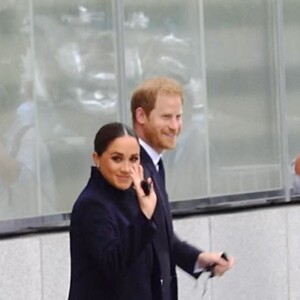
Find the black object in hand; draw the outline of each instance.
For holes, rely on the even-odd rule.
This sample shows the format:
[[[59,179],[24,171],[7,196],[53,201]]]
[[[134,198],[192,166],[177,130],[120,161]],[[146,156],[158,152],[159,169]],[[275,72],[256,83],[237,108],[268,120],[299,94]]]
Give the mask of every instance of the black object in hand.
[[[145,194],[145,196],[149,196],[150,192],[150,185],[146,180],[142,180],[141,183],[141,187],[143,190]]]
[[[221,258],[222,258],[227,261],[228,261],[228,257],[226,253],[224,251],[221,256]]]
[[[210,278],[214,277],[213,269],[215,268],[217,264],[215,263],[211,265],[206,268],[205,271],[211,272]],[[224,251],[221,255],[221,259],[222,258],[227,261],[228,261],[228,257],[226,253]]]

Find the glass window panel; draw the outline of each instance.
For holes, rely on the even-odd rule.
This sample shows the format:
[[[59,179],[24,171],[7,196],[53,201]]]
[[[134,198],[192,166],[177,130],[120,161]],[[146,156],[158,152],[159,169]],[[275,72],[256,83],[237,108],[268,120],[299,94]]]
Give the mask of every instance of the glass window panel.
[[[0,153],[1,165],[0,178],[1,212],[0,219],[8,219],[69,212],[75,199],[88,178],[95,133],[102,124],[119,118],[119,108],[115,61],[115,36],[112,20],[112,8],[110,2],[84,1],[54,1],[2,1],[0,6],[1,24],[0,32],[1,44],[1,82],[0,86],[1,100],[1,136]]]
[[[38,188],[36,177],[37,137],[36,128],[33,122],[35,114],[35,107],[32,99],[27,99],[24,88],[26,75],[23,67],[28,48],[30,48],[30,9],[28,1],[13,1],[3,0],[0,5],[0,75],[0,160],[0,219],[15,218],[36,215],[38,211],[37,202],[37,192]]]
[[[287,120],[289,144],[289,151],[291,178],[293,189],[293,194],[300,195],[300,173],[295,171],[295,159],[300,155],[300,99],[300,90],[299,86],[300,76],[300,60],[299,51],[300,43],[299,39],[300,31],[300,4],[298,1],[283,1],[284,9],[284,33],[286,68],[286,85],[287,107]]]
[[[42,198],[42,215],[57,211],[61,212],[70,211],[72,205],[89,176],[94,136],[99,127],[107,122],[118,119],[118,97],[116,79],[115,59],[116,55],[114,30],[112,22],[112,9],[110,1],[50,1],[34,1],[34,36],[36,97],[38,105],[38,116],[37,120],[40,132],[51,159],[44,159],[41,145],[39,150],[40,158],[41,196],[44,191],[43,182],[52,183],[57,198],[49,204],[47,198]]]
[[[279,138],[276,85],[276,69],[274,51],[274,22],[276,18],[272,13],[274,9],[269,1],[204,1],[206,62],[207,82],[207,97],[209,116],[209,133],[211,180],[211,190],[213,195],[253,192],[278,189],[282,189],[279,148]]]

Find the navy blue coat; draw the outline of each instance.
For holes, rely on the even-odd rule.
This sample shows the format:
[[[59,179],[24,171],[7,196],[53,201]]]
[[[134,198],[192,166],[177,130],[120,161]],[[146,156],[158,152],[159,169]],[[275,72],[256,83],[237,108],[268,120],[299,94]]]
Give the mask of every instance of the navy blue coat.
[[[96,168],[92,167],[91,176],[86,186],[76,201],[71,214],[70,235],[71,263],[71,278],[69,296],[69,300],[153,300],[159,299],[159,274],[154,274],[153,269],[156,263],[153,257],[153,248],[151,242],[157,230],[155,223],[147,219],[139,208],[134,190],[129,189],[125,192],[114,188],[105,180]]]

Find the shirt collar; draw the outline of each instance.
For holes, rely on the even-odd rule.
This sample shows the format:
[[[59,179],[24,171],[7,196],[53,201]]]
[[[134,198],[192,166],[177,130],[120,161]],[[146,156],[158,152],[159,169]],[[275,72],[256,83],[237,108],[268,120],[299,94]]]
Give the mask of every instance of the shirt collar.
[[[152,160],[156,168],[158,168],[158,163],[161,158],[161,154],[159,154],[149,145],[146,142],[139,138],[139,142],[140,144],[144,149],[150,157]]]

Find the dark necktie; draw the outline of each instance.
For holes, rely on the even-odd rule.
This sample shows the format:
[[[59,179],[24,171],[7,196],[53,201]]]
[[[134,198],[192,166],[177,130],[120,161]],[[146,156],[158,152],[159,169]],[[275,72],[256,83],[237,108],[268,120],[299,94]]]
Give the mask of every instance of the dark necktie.
[[[165,172],[163,162],[161,158],[158,163],[158,168],[159,166],[158,172],[160,176],[160,177],[162,180],[164,187],[165,185]]]
[[[162,292],[162,299],[167,300],[171,299],[172,290],[171,289],[171,263],[170,259],[169,238],[167,230],[167,226],[166,222],[167,222],[166,216],[164,210],[164,206],[163,202],[168,200],[162,198],[158,198],[157,207],[154,213],[154,219],[158,227],[158,231],[154,238],[154,246],[159,259],[161,276]],[[161,158],[158,163],[158,173],[160,182],[163,184],[163,191],[165,188],[165,172],[162,160]]]

